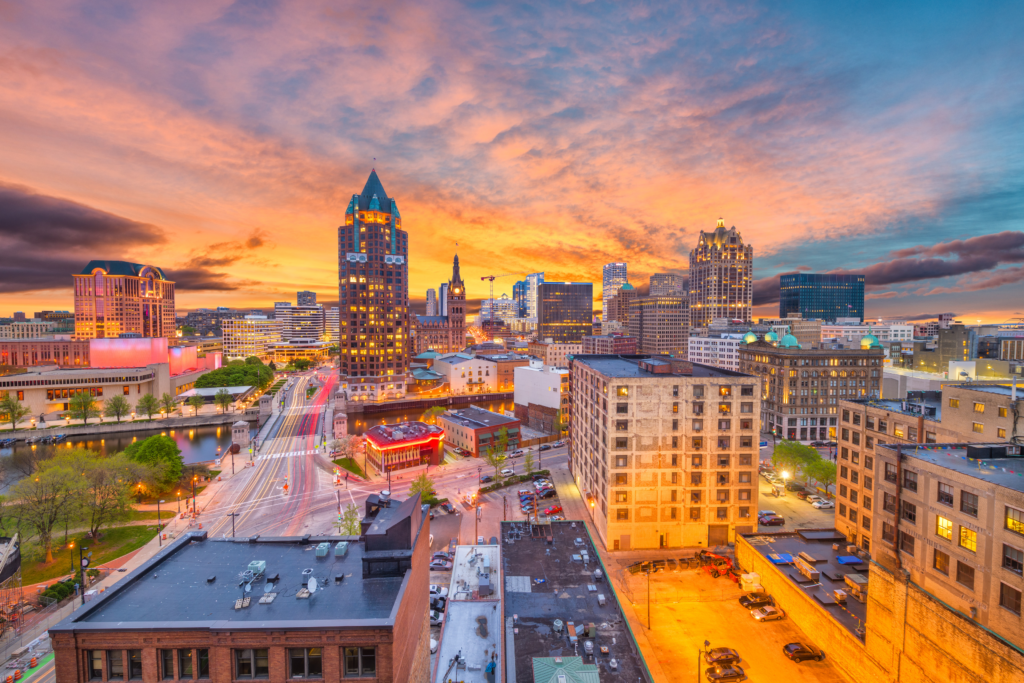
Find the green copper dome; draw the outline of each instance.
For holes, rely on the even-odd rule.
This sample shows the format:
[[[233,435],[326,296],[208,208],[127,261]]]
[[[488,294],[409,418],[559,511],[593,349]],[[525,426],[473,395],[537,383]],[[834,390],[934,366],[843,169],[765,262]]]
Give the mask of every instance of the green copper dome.
[[[860,341],[861,350],[878,349],[883,348],[877,337],[869,332],[869,334],[865,335]]]
[[[627,282],[623,284],[620,288],[620,290],[634,290],[633,286]]]
[[[772,331],[770,331],[764,335],[764,341],[775,345],[778,341],[778,336]]]
[[[802,348],[802,347],[795,336],[791,334],[790,330],[787,326],[787,331],[778,344],[780,348]]]
[[[757,335],[750,330],[744,335],[743,339],[744,343],[749,344],[756,342],[758,339]]]

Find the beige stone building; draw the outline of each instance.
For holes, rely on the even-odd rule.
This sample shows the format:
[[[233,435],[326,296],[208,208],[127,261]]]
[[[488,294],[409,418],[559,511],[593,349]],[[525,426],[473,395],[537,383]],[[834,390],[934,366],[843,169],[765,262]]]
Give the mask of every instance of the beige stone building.
[[[1024,425],[1018,417],[1015,432],[1013,404],[1016,400],[1024,399],[1024,385],[1018,390],[1011,384],[958,383],[944,385],[942,391],[943,402],[942,411],[942,422],[943,426],[961,435],[960,440],[970,442],[1000,441],[1024,435]]]
[[[786,318],[759,318],[759,325],[768,325],[779,338],[790,332],[805,349],[822,342],[823,321],[818,319],[804,319],[800,313],[790,313]],[[865,335],[859,335],[858,340]]]
[[[1020,648],[1024,648],[1024,627],[1021,606],[1024,583],[1024,479],[1017,473],[1022,469],[1021,446],[1004,443],[987,445],[977,444],[896,446],[892,445],[876,448],[876,504],[871,547],[872,559],[892,572],[908,571],[910,580],[960,614]]]
[[[582,343],[572,343],[554,342],[549,339],[544,341],[530,342],[527,348],[528,354],[542,360],[545,366],[568,367],[568,357],[582,353]]]
[[[250,315],[240,319],[226,319],[222,321],[222,328],[223,350],[226,361],[241,359],[253,356],[263,359],[269,359],[272,355],[271,346],[282,341],[282,321],[261,316]]]
[[[756,530],[757,498],[756,472],[760,406],[758,378],[663,356],[608,356],[582,355],[574,358],[570,370],[570,470],[589,507],[601,542],[610,550],[690,546],[714,546],[733,542],[737,534]]]
[[[630,302],[630,308],[628,325],[629,335],[637,340],[638,351],[642,353],[676,355],[684,358],[688,355],[689,322],[688,299],[682,296],[651,296],[637,298]]]

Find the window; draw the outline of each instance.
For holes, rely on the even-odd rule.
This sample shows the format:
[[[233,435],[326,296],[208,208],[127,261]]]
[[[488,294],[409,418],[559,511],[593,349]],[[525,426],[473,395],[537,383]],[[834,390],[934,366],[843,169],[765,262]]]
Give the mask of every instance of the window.
[[[964,548],[973,552],[977,552],[977,532],[968,528],[961,526],[960,531],[959,545]]]
[[[624,491],[615,491],[615,503],[628,503],[628,493]]]
[[[872,500],[870,496],[865,495],[863,498],[862,504],[865,510],[872,510]]]
[[[754,386],[748,385],[746,386],[741,386],[741,396],[754,396],[753,387]]]
[[[875,428],[874,418],[870,416],[866,418],[866,428],[869,429],[874,430]]]
[[[294,679],[301,678],[322,678],[322,659],[321,648],[291,648],[289,651],[290,667],[290,677]]]
[[[179,678],[193,678],[193,653],[191,649],[182,649],[178,651]]]
[[[751,483],[751,472],[740,472],[738,476],[739,483]]]
[[[719,403],[719,415],[731,415],[731,411],[732,403]]]
[[[851,489],[849,493],[849,498],[851,502],[852,503],[856,504],[858,501],[858,491],[853,489]]]
[[[948,554],[935,548],[933,556],[933,568],[937,571],[948,576],[949,570],[950,559]]]
[[[751,489],[743,489],[739,491],[738,496],[738,500],[748,501],[751,500]]]
[[[882,536],[883,540],[888,542],[892,544],[894,540],[895,528],[887,522],[883,522],[882,529]]]
[[[732,395],[731,386],[725,385],[719,386],[719,392],[720,396],[724,397],[728,397]]]
[[[703,427],[703,420],[693,420],[692,425],[692,431],[698,432],[702,431]],[[694,447],[700,449],[701,437],[693,437]]]
[[[998,415],[1000,418],[1004,418],[1008,416],[1007,413],[1007,408],[1005,407],[999,407],[998,410]]]
[[[702,467],[702,455],[696,454],[691,456],[691,467],[698,468]]]
[[[628,386],[618,386],[616,389],[616,395],[620,397],[628,397]]]
[[[728,515],[728,507],[718,507],[716,515],[718,519],[723,520],[727,519]]]
[[[962,490],[961,495],[961,501],[960,510],[965,513],[975,517],[978,515],[978,496]]]
[[[936,516],[936,534],[941,537],[947,540],[952,540],[952,535],[953,525],[951,521],[941,516]]]
[[[130,679],[142,679],[142,650],[128,650],[129,676]]]
[[[616,407],[616,414],[628,414],[628,403],[618,403]]]
[[[616,509],[616,521],[629,521],[629,510],[624,508]]]
[[[843,410],[842,413],[842,421],[845,422],[850,422],[850,411],[848,410]]]
[[[1000,583],[1000,606],[1010,611],[1019,616],[1021,615],[1021,599],[1022,595],[1021,591],[1005,584]]]
[[[206,679],[210,678],[209,657],[209,649],[197,649],[198,677],[201,679]]]
[[[984,414],[985,410],[985,406],[983,403],[975,402],[973,404],[973,413]]]
[[[975,422],[974,422],[972,426],[973,432],[978,433],[983,433],[983,424]]]
[[[673,419],[672,422],[672,431],[678,431],[678,419]]]
[[[627,467],[627,463],[628,461],[627,456],[621,455],[617,455],[615,459],[615,467]]]
[[[701,518],[700,509],[696,508],[691,508],[690,511],[689,517],[691,521],[699,521]]]
[[[848,469],[846,466],[842,466],[841,468],[840,466],[840,474],[839,476],[844,479],[848,478]]]
[[[718,437],[718,450],[729,450],[731,447],[731,441],[730,437]]]
[[[161,676],[164,679],[174,679],[174,650],[163,649],[160,650]]]
[[[854,525],[857,522],[858,514],[855,509],[851,508],[848,514],[849,519]]]
[[[675,436],[671,436],[671,445],[673,449],[675,449],[679,448],[679,437]]]
[[[958,560],[957,564],[956,581],[966,587],[973,590],[974,586],[975,573],[975,569],[969,565],[963,562]]]
[[[628,474],[614,474],[614,484],[620,486],[624,486],[628,485]]]
[[[105,652],[102,650],[93,650],[89,652],[88,659],[89,677],[93,680],[102,680],[103,672],[103,661]]]
[[[895,513],[896,501],[896,497],[888,493],[883,493],[883,509],[891,513]]]
[[[703,407],[703,403],[695,403],[697,402],[691,404],[692,408],[693,415],[703,415],[704,413]]]
[[[727,431],[731,429],[731,420],[725,419],[720,419],[718,422],[718,429],[721,431]]]
[[[1003,428],[997,428],[997,437],[1001,439],[1006,438],[1006,430]]]
[[[366,648],[346,647],[344,650],[345,656],[345,676],[369,676],[376,674],[375,659],[375,648],[370,647]]]
[[[847,497],[847,487],[845,484],[841,484],[839,488],[839,495],[844,498]]]
[[[871,521],[869,517],[863,516],[861,521],[864,529],[870,531],[871,527]]]
[[[885,480],[893,483],[897,483],[897,469],[895,464],[889,463],[885,463]]]
[[[739,517],[744,519],[750,518],[750,507],[739,507]]]
[[[902,501],[902,506],[901,517],[906,520],[912,523],[916,523],[916,505],[907,501]]]
[[[679,411],[679,403],[675,401],[672,405],[672,412],[674,413],[678,413]]]
[[[1024,552],[1013,547],[1003,544],[1003,557],[1002,564],[1003,568],[1007,569],[1017,574],[1024,574]]]
[[[615,437],[615,449],[626,449],[628,446],[628,437]]]
[[[864,467],[870,470],[873,470],[873,459],[871,456],[865,455],[864,460]],[[871,486],[868,483],[867,486]]]
[[[730,459],[728,454],[719,454],[717,459],[718,467],[729,467]]]
[[[752,462],[752,454],[740,454],[739,458],[741,466],[750,466]]]
[[[959,408],[959,399],[950,398],[948,403],[949,407],[954,408]]]
[[[903,487],[912,491],[917,491],[918,478],[917,473],[907,470],[903,470]]]
[[[718,490],[717,493],[716,498],[718,502],[729,502],[730,497],[729,490]]]
[[[107,668],[108,672],[107,676],[108,680],[113,679],[124,679],[124,666],[123,651],[119,650],[112,650],[107,652],[107,659],[108,657]]]
[[[740,414],[751,414],[753,411],[753,404],[748,402],[740,404]]]
[[[702,473],[696,472],[698,473],[691,473],[690,484],[693,486],[698,486],[702,485]]]
[[[235,650],[236,670],[236,678],[269,678],[269,658],[267,649],[241,649]]]
[[[856,413],[852,415],[852,421],[854,425],[859,426],[861,423],[861,414],[857,413]]]
[[[1005,525],[1007,529],[1018,534],[1024,535],[1024,512],[1008,506],[1005,509]]]
[[[851,483],[856,484],[859,482],[859,472],[855,470],[852,470],[850,474],[850,479]]]
[[[691,503],[696,504],[700,504],[702,498],[701,491],[691,491]]]
[[[887,433],[887,421],[879,419],[878,424],[878,431],[882,433]]]
[[[900,549],[907,554],[913,556],[915,551],[915,538],[904,532],[900,532]]]
[[[841,503],[840,504],[838,508],[839,514],[839,515],[845,517],[846,515],[846,511],[847,509],[845,504]]]
[[[697,399],[698,398],[704,398],[704,387],[701,385],[694,385],[693,388],[693,398]]]
[[[620,431],[623,432],[628,431],[628,420],[616,420],[616,431]]]
[[[953,488],[950,484],[938,483],[937,502],[948,507],[953,507],[954,497]]]

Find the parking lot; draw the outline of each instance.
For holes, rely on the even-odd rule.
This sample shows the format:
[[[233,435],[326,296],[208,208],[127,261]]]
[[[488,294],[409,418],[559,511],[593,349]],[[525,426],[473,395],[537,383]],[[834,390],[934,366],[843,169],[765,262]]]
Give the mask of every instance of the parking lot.
[[[786,521],[783,526],[759,526],[760,531],[780,531],[813,528],[834,528],[835,508],[818,509],[814,508],[811,503],[801,499],[792,491],[785,491],[785,494],[777,497],[773,494],[773,486],[762,476],[758,476],[759,487],[758,510],[763,511],[767,510],[774,511]]]

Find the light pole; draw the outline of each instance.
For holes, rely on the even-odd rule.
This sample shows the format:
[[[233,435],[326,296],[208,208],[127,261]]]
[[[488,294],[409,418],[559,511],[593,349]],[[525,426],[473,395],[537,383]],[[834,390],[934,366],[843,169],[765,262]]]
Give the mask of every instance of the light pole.
[[[69,558],[72,571],[72,577],[73,579],[76,573],[73,561],[73,556],[74,542],[72,541],[69,545],[69,550],[71,551],[69,554]]]
[[[180,509],[181,493],[179,489],[177,492],[177,513],[180,514]]]
[[[192,483],[193,505],[193,517],[197,517],[196,491],[195,491],[197,476],[193,474]]]
[[[698,649],[697,666],[697,679],[698,683],[700,683],[701,658],[701,654],[706,651],[710,644],[711,643],[705,639],[704,644],[704,651]]]
[[[87,585],[87,578],[86,569],[88,565],[88,559],[83,556],[83,552],[89,548],[79,547],[80,555],[80,564],[82,575],[82,593],[81,597],[83,606],[85,603],[85,589]]]
[[[652,630],[651,621],[650,606],[651,602],[650,597],[650,584],[651,566],[649,566],[647,572],[647,594],[648,629]]]
[[[157,500],[158,516],[158,546],[162,546],[162,534],[161,517],[160,504],[164,502],[163,500]]]
[[[240,513],[236,512],[232,512],[227,514],[226,516],[231,517],[232,521],[232,537],[235,537],[235,517],[240,516]]]

